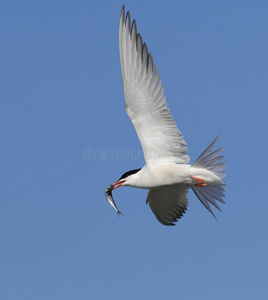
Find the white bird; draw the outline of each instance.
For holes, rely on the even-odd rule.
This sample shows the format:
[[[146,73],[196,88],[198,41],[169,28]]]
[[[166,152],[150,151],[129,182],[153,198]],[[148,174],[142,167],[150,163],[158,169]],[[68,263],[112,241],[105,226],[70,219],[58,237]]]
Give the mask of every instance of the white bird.
[[[131,23],[129,11],[125,16],[125,10],[123,5],[121,12],[119,30],[119,45],[121,66],[126,104],[125,109],[134,126],[141,143],[146,163],[143,168],[129,171],[122,175],[119,180],[113,183],[108,189],[110,199],[106,198],[115,209],[116,206],[111,196],[111,190],[124,186],[130,186],[138,188],[149,189],[148,195],[146,200],[159,222],[165,225],[173,225],[187,211],[188,201],[187,193],[190,187],[199,199],[210,212],[215,216],[209,204],[211,204],[220,210],[216,200],[223,203],[225,181],[223,181],[225,164],[221,163],[223,156],[218,156],[223,147],[213,152],[211,151],[219,135],[192,165],[188,164],[190,160],[185,142],[181,133],[178,129],[167,105],[163,88],[160,77],[154,64],[152,56],[148,51],[146,44],[142,40],[141,35],[137,33],[136,20]],[[117,212],[121,212],[116,208]]]

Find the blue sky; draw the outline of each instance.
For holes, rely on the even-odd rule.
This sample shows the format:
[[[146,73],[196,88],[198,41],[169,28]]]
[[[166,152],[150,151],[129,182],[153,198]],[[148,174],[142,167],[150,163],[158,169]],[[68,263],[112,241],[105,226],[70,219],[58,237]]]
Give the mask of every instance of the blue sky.
[[[130,188],[117,189],[113,196],[124,216],[119,218],[106,201],[102,190],[128,170],[142,167],[144,163],[138,138],[125,112],[118,46],[118,26],[122,1],[1,1],[0,8],[1,63],[0,74],[0,137],[0,239],[0,299],[25,299],[185,299],[267,299],[268,207],[266,185],[267,148],[268,50],[267,30],[268,26],[268,1],[153,1],[125,1],[126,8],[136,20],[138,29],[152,54],[162,79],[168,104],[173,116],[187,143],[192,163],[218,134],[223,133],[216,145],[225,147],[224,152],[227,172],[226,205],[221,205],[223,213],[216,211],[217,221],[205,209],[192,192],[189,193],[190,204],[184,217],[173,227],[161,226],[145,203],[147,191]]]

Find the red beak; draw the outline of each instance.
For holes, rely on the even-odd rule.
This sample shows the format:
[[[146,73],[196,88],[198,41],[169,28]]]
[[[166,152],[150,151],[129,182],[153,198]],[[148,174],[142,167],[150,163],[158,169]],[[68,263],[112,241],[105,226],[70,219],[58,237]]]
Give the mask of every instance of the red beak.
[[[119,180],[121,181],[117,181],[113,183],[113,187],[114,185],[113,190],[122,186],[122,184],[127,180]]]

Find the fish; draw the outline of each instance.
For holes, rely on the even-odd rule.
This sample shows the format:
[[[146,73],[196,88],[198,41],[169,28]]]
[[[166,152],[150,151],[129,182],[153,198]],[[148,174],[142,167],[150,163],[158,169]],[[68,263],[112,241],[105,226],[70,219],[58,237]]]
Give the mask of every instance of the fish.
[[[109,203],[114,209],[117,212],[118,216],[123,215],[123,214],[117,207],[115,203],[112,195],[112,191],[114,187],[114,185],[112,184],[110,185],[104,190],[106,198]]]

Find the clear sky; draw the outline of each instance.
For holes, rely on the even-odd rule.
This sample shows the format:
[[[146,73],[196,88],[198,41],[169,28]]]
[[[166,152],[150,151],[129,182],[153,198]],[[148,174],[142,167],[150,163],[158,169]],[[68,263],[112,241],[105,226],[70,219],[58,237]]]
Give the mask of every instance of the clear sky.
[[[268,106],[268,1],[262,1],[116,1],[0,1],[1,66],[0,71],[0,265],[0,298],[9,300],[128,299],[266,299],[268,292],[268,240],[267,158]],[[223,133],[216,145],[225,147],[224,152],[227,172],[226,205],[221,205],[222,212],[215,211],[217,222],[190,191],[188,212],[172,228],[159,224],[146,202],[147,191],[131,188],[119,188],[113,194],[119,208],[125,215],[119,218],[104,198],[104,188],[119,178],[124,172],[143,166],[144,160],[140,152],[141,147],[133,127],[124,110],[124,99],[118,49],[118,33],[119,17],[122,4],[131,12],[131,17],[136,19],[138,29],[152,54],[162,79],[168,104],[173,116],[187,143],[192,163],[218,134]]]

